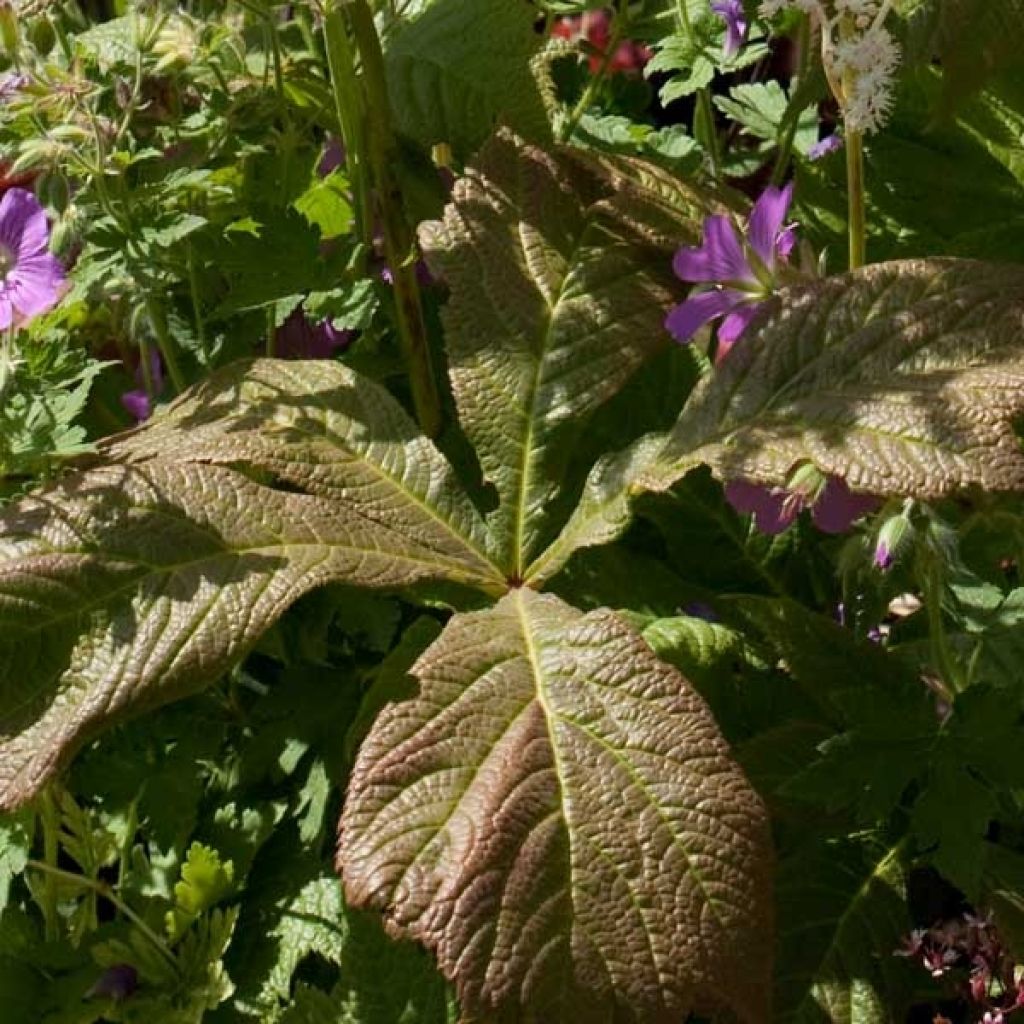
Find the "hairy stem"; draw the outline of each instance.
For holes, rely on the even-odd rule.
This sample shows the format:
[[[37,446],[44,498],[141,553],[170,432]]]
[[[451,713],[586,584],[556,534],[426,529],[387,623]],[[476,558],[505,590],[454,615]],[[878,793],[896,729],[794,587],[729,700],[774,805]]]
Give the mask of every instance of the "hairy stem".
[[[848,131],[846,142],[846,157],[848,192],[849,269],[853,269],[863,266],[866,261],[866,234],[863,138],[860,132]]]
[[[157,340],[158,347],[176,394],[182,392],[186,386],[186,382],[177,361],[174,342],[170,335],[164,310],[151,294],[147,294],[145,305],[149,320]],[[143,358],[143,372],[144,378],[149,369],[148,359]]]
[[[441,426],[440,403],[428,341],[415,265],[416,257],[415,238],[406,220],[400,191],[394,169],[397,159],[383,59],[372,13],[366,0],[347,0],[346,4],[361,65],[367,123],[373,127],[367,138],[370,170],[375,190],[376,206],[382,226],[385,253],[393,278],[398,334],[409,376],[414,408],[421,427],[428,436],[436,436]]]
[[[65,870],[48,863],[36,860],[28,860],[27,866],[46,875],[48,882],[62,880],[89,889],[108,901],[140,930],[160,952],[177,973],[177,962],[169,947],[145,921],[125,903],[107,883]]]

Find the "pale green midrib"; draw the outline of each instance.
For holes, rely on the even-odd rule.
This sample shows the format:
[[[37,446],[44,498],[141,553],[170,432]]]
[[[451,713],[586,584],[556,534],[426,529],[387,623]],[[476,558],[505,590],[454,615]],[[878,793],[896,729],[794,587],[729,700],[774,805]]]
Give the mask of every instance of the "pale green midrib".
[[[384,468],[353,447],[344,434],[328,431],[326,420],[332,414],[330,410],[320,407],[324,417],[323,429],[318,432],[307,429],[295,422],[281,424],[285,429],[293,430],[311,442],[322,443],[330,449],[335,447],[349,454],[353,460],[371,471],[378,479],[392,485],[396,491],[443,528],[448,534],[481,560],[482,564],[494,573],[494,582],[502,581],[504,577],[500,569],[476,540],[463,534],[435,507],[407,488],[400,479],[386,472]],[[228,463],[218,461],[214,454],[203,460],[209,464],[224,465]],[[476,510],[466,497],[466,509],[472,515],[476,515]],[[476,525],[486,534],[488,528],[481,518]],[[433,449],[450,470],[450,465],[437,448]],[[263,442],[268,439],[254,430],[257,440]],[[167,458],[167,454],[158,454],[155,459]],[[282,458],[279,462],[284,465],[293,465]],[[227,440],[241,440],[240,435]],[[252,464],[258,467],[260,463],[253,460]],[[268,459],[273,459],[272,453],[268,453]],[[295,479],[295,483],[302,483],[301,479]],[[335,439],[345,442],[335,444]],[[403,457],[402,464],[407,465]]]
[[[93,601],[80,605],[62,614],[52,616],[39,623],[33,623],[32,628],[13,631],[0,628],[0,637],[12,631],[17,635],[30,635],[86,613],[113,601],[127,592],[136,589],[141,582],[153,576],[167,576],[221,559],[234,558],[255,554],[280,555],[286,551],[310,549],[330,552],[334,550],[348,551],[363,556],[378,556],[399,562],[406,562],[436,569],[441,568],[460,569],[459,564],[415,558],[408,555],[323,541],[302,541],[237,548],[223,548],[218,551],[183,561],[158,565],[129,557],[117,557],[98,551],[63,551],[55,550],[27,556],[22,561],[51,557],[94,558],[103,557],[108,561],[137,567],[143,571],[124,584],[105,591]],[[461,573],[455,573],[466,583],[474,578],[462,567]],[[267,576],[295,571],[293,567],[285,566]],[[0,588],[6,575],[4,566],[0,566]],[[0,602],[9,597],[8,593],[0,589]],[[357,581],[356,586],[368,586]]]
[[[573,867],[573,831],[567,814],[566,787],[558,747],[551,727],[555,716],[545,697],[542,671],[535,642],[532,633],[529,613],[524,600],[524,589],[513,591],[513,596],[519,621],[525,652],[535,684],[535,697],[540,707],[551,753],[553,772],[558,785],[557,805],[564,824],[566,839],[566,856],[565,873],[569,912],[565,930],[569,932],[576,917],[575,891]],[[541,600],[532,596],[531,600]],[[525,591],[532,595],[533,591]]]
[[[814,986],[818,983],[824,967],[841,947],[841,938],[850,919],[859,908],[859,904],[865,900],[871,888],[877,880],[882,879],[891,862],[899,858],[906,839],[901,839],[898,843],[888,849],[884,857],[875,863],[870,872],[851,897],[844,911],[835,922],[832,938],[817,964],[816,968],[808,978],[807,991],[796,1006],[792,1019],[796,1019],[802,1007],[808,1004],[808,1000],[816,1001],[813,994]]]
[[[525,563],[524,538],[526,527],[527,509],[533,462],[533,444],[536,427],[538,403],[558,307],[562,301],[567,284],[571,280],[576,259],[592,226],[589,210],[585,210],[583,226],[566,260],[566,270],[551,301],[546,299],[542,290],[538,286],[537,293],[549,310],[530,386],[528,403],[525,413],[526,428],[522,442],[517,491],[515,501],[512,537],[514,553],[515,574],[519,579],[523,579],[526,569]]]

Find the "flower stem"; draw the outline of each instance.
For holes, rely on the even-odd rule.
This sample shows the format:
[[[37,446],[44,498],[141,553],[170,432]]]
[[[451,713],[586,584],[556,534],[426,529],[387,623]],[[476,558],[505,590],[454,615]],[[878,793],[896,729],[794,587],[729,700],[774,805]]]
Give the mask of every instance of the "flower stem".
[[[333,95],[341,133],[345,148],[345,162],[350,186],[353,190],[357,236],[369,252],[373,242],[372,189],[367,161],[363,112],[359,93],[354,54],[344,18],[339,8],[332,6],[325,13],[323,22],[324,38]]]
[[[140,916],[125,903],[107,883],[65,870],[45,862],[29,859],[26,866],[44,874],[47,878],[47,882],[62,880],[91,890],[108,901],[146,936],[174,969],[178,973],[178,965],[173,953],[167,945]]]
[[[792,152],[800,117],[801,109],[786,110],[786,115],[790,118],[780,143],[770,182],[777,187],[782,185],[791,160]],[[801,85],[805,82],[810,66],[810,19],[808,15],[802,15],[796,37],[797,59],[797,69],[789,88],[791,106],[798,95]]]
[[[394,171],[397,160],[383,59],[372,13],[366,0],[345,0],[362,69],[363,91],[367,123],[374,128],[368,135],[368,153],[371,177],[374,185],[377,210],[382,225],[385,254],[393,275],[398,334],[407,368],[416,415],[422,429],[429,436],[436,436],[441,426],[440,403],[428,341],[415,265],[416,255],[415,238],[407,223],[402,205],[401,193]]]
[[[706,87],[698,90],[693,133],[694,138],[703,146],[707,153],[712,177],[717,180],[721,171],[721,155],[710,90]]]
[[[559,142],[565,142],[569,140],[582,117],[590,106],[594,96],[606,76],[609,67],[623,35],[628,7],[628,3],[620,3],[613,24],[610,38],[596,70],[592,75],[579,100],[561,127],[559,134]]]
[[[863,266],[866,261],[866,234],[863,138],[860,132],[848,131],[846,141],[846,157],[848,192],[848,209],[849,267],[853,269]]]
[[[174,343],[170,335],[164,310],[150,293],[145,300],[145,307],[153,330],[156,337],[159,350],[176,393],[183,391],[187,385],[177,361]],[[143,375],[145,379],[149,369],[148,359],[143,358]]]

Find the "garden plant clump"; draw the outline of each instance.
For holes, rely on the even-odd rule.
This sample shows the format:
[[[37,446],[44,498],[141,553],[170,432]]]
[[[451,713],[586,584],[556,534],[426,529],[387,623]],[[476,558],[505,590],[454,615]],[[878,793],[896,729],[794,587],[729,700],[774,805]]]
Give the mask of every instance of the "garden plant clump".
[[[1024,0],[327,0],[290,4],[253,0],[0,0],[0,1020],[16,1024],[1024,1024]]]

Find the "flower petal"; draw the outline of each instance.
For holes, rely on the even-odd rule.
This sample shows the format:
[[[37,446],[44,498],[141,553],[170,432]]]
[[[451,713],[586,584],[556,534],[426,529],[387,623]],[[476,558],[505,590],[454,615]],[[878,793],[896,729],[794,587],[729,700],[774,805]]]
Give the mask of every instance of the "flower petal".
[[[32,257],[46,250],[48,239],[48,227],[45,212],[31,191],[20,188],[11,188],[6,191],[0,203],[0,243],[11,250],[18,260]]]
[[[800,503],[787,501],[788,496],[786,492],[761,486],[746,480],[734,480],[726,483],[724,489],[726,498],[736,511],[753,515],[755,527],[761,532],[770,535],[779,534],[790,526],[800,509]]]
[[[711,10],[726,21],[726,38],[723,49],[724,55],[729,58],[736,53],[743,44],[748,27],[743,7],[742,0],[714,0],[711,5]]]
[[[25,260],[19,260],[14,269],[9,272],[6,280],[8,297],[23,316],[30,317],[46,312],[57,304],[65,277],[62,266],[50,253],[44,253]]]
[[[694,283],[744,281],[756,283],[756,279],[745,254],[735,226],[727,215],[713,215],[705,219],[703,244],[699,247],[685,247],[678,250],[673,261],[673,269],[681,280]]]
[[[149,418],[151,411],[151,406],[149,398],[143,389],[126,392],[121,395],[121,402],[124,407],[137,421],[141,422]]]
[[[670,311],[665,320],[665,327],[679,343],[687,343],[701,327],[710,321],[732,311],[742,300],[742,296],[738,293],[725,289],[716,289],[695,294]]]
[[[775,246],[792,199],[793,186],[790,184],[781,189],[769,185],[755,203],[748,222],[748,238],[751,246],[768,270],[774,269],[775,260]]]
[[[874,495],[852,492],[844,480],[830,475],[812,511],[812,518],[816,527],[826,533],[839,534],[847,532],[856,521],[879,507],[881,500]]]
[[[738,307],[728,314],[719,326],[718,333],[718,347],[716,353],[716,363],[721,361],[725,357],[753,319],[755,318],[763,303],[748,303]]]

